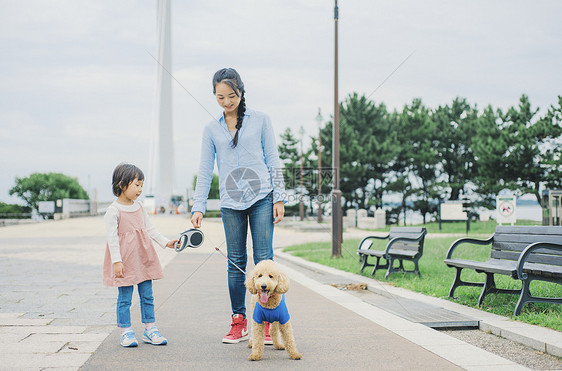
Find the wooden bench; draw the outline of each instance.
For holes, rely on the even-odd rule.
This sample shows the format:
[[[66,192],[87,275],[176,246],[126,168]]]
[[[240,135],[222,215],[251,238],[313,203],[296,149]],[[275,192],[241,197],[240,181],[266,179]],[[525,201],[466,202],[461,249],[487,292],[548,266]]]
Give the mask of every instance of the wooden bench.
[[[481,306],[487,294],[494,293],[520,294],[520,296],[514,311],[514,315],[520,315],[523,306],[529,302],[538,302],[562,304],[562,298],[551,298],[535,297],[531,295],[529,288],[531,281],[538,280],[562,284],[562,227],[534,226],[498,226],[492,236],[485,240],[470,238],[462,238],[454,242],[450,247],[444,261],[447,266],[456,268],[456,276],[449,292],[449,297],[454,297],[454,292],[458,286],[479,286],[483,287],[477,303]],[[452,258],[455,248],[464,243],[479,245],[491,245],[490,259],[484,262]],[[518,290],[510,290],[497,288],[494,279],[494,274],[506,275],[522,281],[522,288]],[[461,280],[461,272],[464,268],[473,269],[477,272],[486,274],[485,282],[466,282]]]
[[[369,236],[363,239],[359,245],[357,252],[360,258],[360,262],[362,263],[361,272],[368,266],[374,266],[371,276],[375,274],[376,270],[386,268],[385,280],[391,273],[397,272],[408,273],[415,273],[420,275],[418,263],[423,254],[424,237],[427,233],[426,228],[414,227],[392,227],[388,235],[383,237],[373,236]],[[385,250],[380,250],[370,249],[373,245],[374,240],[385,240],[388,239]],[[403,266],[404,260],[413,262],[416,267],[412,270],[406,271]],[[377,261],[373,264],[367,263],[370,256],[375,257]],[[397,259],[400,265],[396,268],[392,265]],[[382,257],[386,260],[386,264],[379,264]]]

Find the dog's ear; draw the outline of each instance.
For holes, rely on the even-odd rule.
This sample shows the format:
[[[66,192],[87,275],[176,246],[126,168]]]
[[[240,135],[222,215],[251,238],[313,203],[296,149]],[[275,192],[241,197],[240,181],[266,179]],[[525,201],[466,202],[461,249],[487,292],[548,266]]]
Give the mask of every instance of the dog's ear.
[[[255,277],[255,273],[254,275],[255,270],[252,270],[248,275],[245,282],[245,285],[248,290],[251,294],[256,294],[257,292],[256,288],[255,287],[255,281],[254,283]]]
[[[289,288],[289,280],[287,276],[284,272],[279,272],[279,274],[278,283],[275,291],[282,294],[287,292]]]

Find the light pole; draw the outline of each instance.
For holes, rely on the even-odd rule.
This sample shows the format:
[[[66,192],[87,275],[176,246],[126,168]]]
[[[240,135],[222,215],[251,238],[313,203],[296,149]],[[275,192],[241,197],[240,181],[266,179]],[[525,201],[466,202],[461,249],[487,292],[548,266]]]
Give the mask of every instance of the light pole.
[[[321,110],[319,107],[318,112],[316,119],[318,126],[319,130],[318,145],[318,197],[317,201],[318,205],[318,215],[317,219],[318,223],[322,223],[322,170],[321,159],[322,149],[321,134],[323,118],[321,114]]]
[[[303,143],[304,129],[302,125],[299,131],[300,137],[300,191],[300,195],[299,210],[300,220],[303,221],[304,219],[304,206],[303,199],[304,195],[303,178]]]
[[[339,162],[340,158],[339,153],[339,110],[338,87],[338,29],[339,9],[337,5],[337,0],[335,0],[334,14],[335,36],[335,48],[334,59],[335,63],[334,78],[334,109],[333,144],[333,177],[332,202],[332,257],[341,257],[342,225],[341,198],[341,192],[339,188]]]

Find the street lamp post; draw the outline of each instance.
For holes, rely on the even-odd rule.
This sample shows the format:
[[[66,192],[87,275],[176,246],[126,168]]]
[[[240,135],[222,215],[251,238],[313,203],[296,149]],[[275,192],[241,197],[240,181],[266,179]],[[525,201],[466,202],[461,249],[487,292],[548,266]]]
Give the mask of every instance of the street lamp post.
[[[333,138],[333,179],[332,202],[332,257],[341,257],[342,225],[341,196],[341,191],[339,188],[339,164],[340,158],[339,153],[340,149],[339,144],[339,110],[338,87],[338,29],[339,9],[337,4],[337,0],[335,0],[334,14],[335,36],[335,48],[334,59],[335,63],[334,76],[334,115]]]
[[[318,207],[318,215],[317,219],[318,223],[322,223],[322,171],[321,158],[322,150],[321,133],[323,118],[321,114],[321,110],[319,107],[318,112],[316,119],[318,126],[319,130],[318,145],[318,197],[317,201]]]
[[[304,195],[303,178],[303,143],[304,129],[302,125],[299,131],[300,137],[300,191],[300,195],[299,210],[300,220],[303,221],[304,219],[304,206],[303,199]]]

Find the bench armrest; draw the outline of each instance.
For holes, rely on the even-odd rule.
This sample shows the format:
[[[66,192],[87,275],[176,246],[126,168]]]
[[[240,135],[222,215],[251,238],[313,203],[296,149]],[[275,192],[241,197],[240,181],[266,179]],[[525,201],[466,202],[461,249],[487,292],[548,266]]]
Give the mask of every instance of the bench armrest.
[[[427,230],[425,228],[418,236],[414,237],[396,237],[390,240],[387,245],[385,252],[385,254],[387,254],[394,243],[402,241],[409,242],[418,242],[427,234]]]
[[[528,275],[523,272],[523,268],[526,261],[529,256],[533,251],[538,249],[545,248],[553,249],[562,251],[562,245],[553,243],[541,242],[537,242],[529,245],[525,248],[519,257],[517,264],[517,278],[523,280],[527,279]]]
[[[385,235],[387,236],[369,236],[364,238],[364,240],[371,239],[371,238],[374,239],[382,239],[380,240],[388,239],[390,235],[390,234]]]
[[[360,249],[364,242],[370,239],[378,239],[382,240],[387,239],[389,238],[390,234],[389,234],[385,236],[368,236],[363,239],[359,244],[357,254],[362,250]],[[372,242],[371,244],[368,249],[372,246]]]
[[[466,238],[461,238],[453,242],[453,243],[448,250],[446,257],[446,259],[450,259],[454,250],[461,244],[464,243],[470,243],[480,245],[487,245],[493,242],[494,235],[492,235],[492,236],[485,240],[470,238],[464,237]]]

